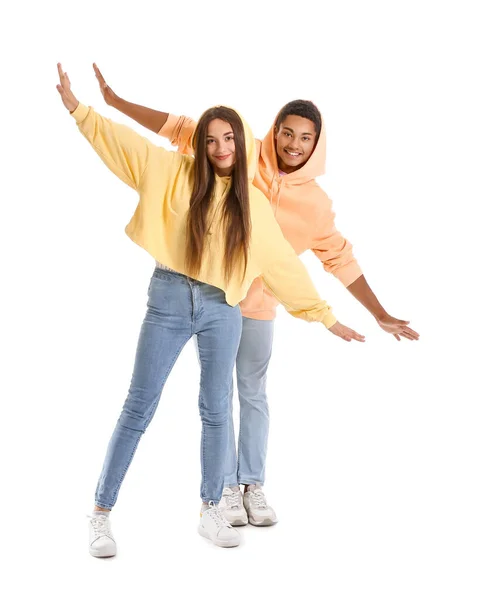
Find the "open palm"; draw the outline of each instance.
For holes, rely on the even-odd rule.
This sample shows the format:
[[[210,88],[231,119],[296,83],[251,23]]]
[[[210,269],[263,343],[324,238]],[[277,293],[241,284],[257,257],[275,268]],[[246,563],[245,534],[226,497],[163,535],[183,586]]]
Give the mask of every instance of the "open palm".
[[[100,70],[94,62],[93,64],[94,71],[99,84],[100,90],[106,103],[109,105],[113,105],[116,95],[113,91],[107,84]]]
[[[57,66],[59,77],[60,83],[56,86],[61,98],[64,105],[71,113],[78,107],[79,102],[74,95],[72,91],[70,81],[67,72],[64,72],[60,63],[58,63]]]

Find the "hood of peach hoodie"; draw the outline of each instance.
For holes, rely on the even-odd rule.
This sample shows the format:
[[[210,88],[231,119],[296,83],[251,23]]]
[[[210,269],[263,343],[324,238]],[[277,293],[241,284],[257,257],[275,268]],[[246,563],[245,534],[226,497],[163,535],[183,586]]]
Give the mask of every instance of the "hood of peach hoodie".
[[[326,137],[324,121],[322,117],[322,126],[319,138],[313,152],[307,162],[299,169],[291,173],[280,176],[279,171],[275,140],[275,131],[276,117],[269,131],[261,143],[260,159],[255,183],[257,187],[263,191],[267,196],[271,203],[275,205],[275,213],[280,201],[282,189],[301,185],[306,183],[325,173],[326,149]],[[296,201],[303,201],[302,196]]]

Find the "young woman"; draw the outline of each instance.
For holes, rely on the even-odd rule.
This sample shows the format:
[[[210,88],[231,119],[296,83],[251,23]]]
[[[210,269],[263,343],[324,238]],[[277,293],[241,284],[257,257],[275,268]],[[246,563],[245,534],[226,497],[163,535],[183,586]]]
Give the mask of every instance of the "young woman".
[[[166,151],[154,145],[127,127],[113,123],[79,102],[72,92],[69,79],[58,64],[60,83],[57,87],[64,105],[75,119],[81,132],[108,167],[139,194],[139,203],[126,231],[130,237],[158,261],[148,290],[148,309],[141,330],[130,389],[109,445],[96,491],[94,512],[91,521],[90,554],[98,557],[115,556],[116,546],[107,515],[115,504],[120,487],[141,438],[153,416],[166,380],[182,348],[193,335],[197,336],[201,366],[199,406],[202,423],[201,459],[202,469],[201,495],[202,503],[199,533],[222,547],[238,546],[241,537],[224,518],[217,505],[222,495],[224,476],[224,460],[227,449],[229,404],[233,369],[240,339],[242,320],[238,304],[245,296],[253,280],[260,275],[292,315],[310,321],[322,322],[332,333],[345,339],[363,341],[364,337],[337,322],[326,302],[320,299],[299,259],[284,238],[263,196],[248,181],[249,172],[253,175],[256,161],[254,139],[236,111],[225,107],[215,107],[205,112],[198,123],[193,140],[196,158]]]
[[[269,199],[272,209],[286,239],[298,254],[311,249],[322,263],[326,271],[335,275],[348,290],[374,317],[381,328],[399,340],[403,337],[410,340],[418,339],[418,334],[408,326],[409,322],[397,319],[389,315],[370,288],[359,266],[353,256],[351,244],[337,231],[330,199],[314,180],[325,172],[326,143],[325,129],[320,112],[311,101],[297,100],[286,104],[278,114],[266,137],[257,143],[258,164],[254,184]],[[266,377],[272,346],[275,312],[278,302],[262,279],[258,278],[253,283],[246,298],[241,304],[243,319],[242,336],[236,361],[238,390],[240,405],[240,425],[237,453],[232,418],[229,431],[229,452],[227,456],[222,507],[225,516],[232,525],[245,525],[248,521],[254,525],[273,525],[277,520],[275,512],[268,504],[261,487],[264,483],[269,423],[269,412],[266,391]],[[106,83],[99,69],[93,65],[105,101],[150,130],[168,138],[183,153],[192,154],[192,136],[197,123],[188,117],[180,117],[131,103],[117,96]],[[241,492],[239,484],[244,484],[244,497]]]

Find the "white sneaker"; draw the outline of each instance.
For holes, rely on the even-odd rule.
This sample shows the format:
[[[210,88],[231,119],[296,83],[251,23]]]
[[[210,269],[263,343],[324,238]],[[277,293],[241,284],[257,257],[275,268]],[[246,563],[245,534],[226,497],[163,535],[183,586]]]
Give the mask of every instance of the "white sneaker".
[[[248,517],[250,524],[256,526],[270,526],[275,524],[278,522],[275,511],[268,505],[263,491],[260,485],[256,484],[257,485],[249,485],[244,494],[243,501]]]
[[[228,522],[224,517],[220,509],[212,502],[210,502],[210,508],[205,510],[201,514],[201,520],[199,526],[198,531],[202,536],[211,540],[216,545],[222,547],[235,547],[239,545],[241,541],[241,536]]]
[[[240,490],[235,490],[231,488],[224,488],[223,495],[219,507],[229,524],[234,527],[247,525],[248,521],[248,516],[244,507],[243,502],[242,494]]]
[[[96,513],[90,517],[89,526],[90,539],[89,544],[89,551],[92,556],[101,558],[112,557],[116,555],[116,544],[110,526],[110,521],[109,516]]]

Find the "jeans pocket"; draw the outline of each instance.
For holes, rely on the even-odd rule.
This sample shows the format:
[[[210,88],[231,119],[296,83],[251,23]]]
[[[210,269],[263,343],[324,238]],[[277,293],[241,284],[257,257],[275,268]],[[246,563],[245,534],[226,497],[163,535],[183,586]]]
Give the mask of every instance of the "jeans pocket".
[[[164,277],[154,276],[151,280],[149,288],[147,307],[165,316],[184,315],[186,300],[185,295],[187,290],[185,285],[168,276]]]

